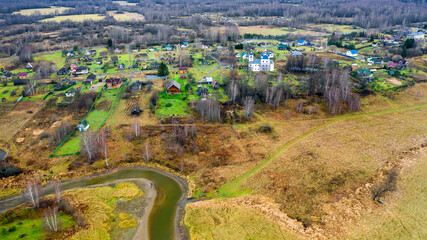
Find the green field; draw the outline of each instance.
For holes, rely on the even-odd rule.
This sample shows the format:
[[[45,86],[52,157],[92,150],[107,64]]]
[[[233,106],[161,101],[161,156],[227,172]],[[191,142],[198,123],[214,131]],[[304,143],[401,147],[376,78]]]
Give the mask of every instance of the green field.
[[[71,9],[73,8],[65,7],[59,7],[53,6],[49,8],[45,8],[27,9],[21,10],[13,13],[15,14],[19,14],[23,15],[28,16],[35,14],[45,15],[54,14],[57,12],[61,14],[62,13],[66,10]]]
[[[58,16],[41,20],[43,22],[51,22],[49,21],[57,22],[68,21],[66,20],[77,22],[82,22],[86,20],[100,21],[101,20],[105,19],[105,16],[96,14],[86,14],[82,15],[76,15]]]
[[[43,229],[43,218],[36,218],[34,219],[17,219],[14,221],[9,223],[7,220],[3,220],[3,221],[0,225],[0,235],[2,239],[20,239],[19,235],[27,234],[27,238],[26,236],[25,239],[46,239],[46,233]],[[72,227],[76,224],[71,216],[60,213],[60,218],[62,225],[61,229],[67,230]],[[10,231],[13,227],[17,229],[14,231]],[[31,212],[28,208],[26,211]]]
[[[166,117],[180,115],[187,115],[188,113],[188,106],[186,102],[186,101],[176,98],[160,98],[157,104],[156,117]]]

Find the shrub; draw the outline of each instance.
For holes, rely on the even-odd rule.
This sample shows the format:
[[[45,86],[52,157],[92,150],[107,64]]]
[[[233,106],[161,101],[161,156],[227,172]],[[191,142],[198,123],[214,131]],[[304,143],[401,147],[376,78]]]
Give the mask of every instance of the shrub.
[[[129,99],[130,97],[130,93],[126,93],[128,92],[124,93],[122,96],[122,99]]]
[[[8,231],[11,232],[17,231],[16,230],[16,226],[11,226],[13,227],[10,227]]]
[[[168,103],[164,106],[167,107],[171,107],[172,105],[172,103]]]
[[[45,131],[41,133],[39,137],[40,140],[47,138],[51,137],[49,136],[51,135],[47,132]]]

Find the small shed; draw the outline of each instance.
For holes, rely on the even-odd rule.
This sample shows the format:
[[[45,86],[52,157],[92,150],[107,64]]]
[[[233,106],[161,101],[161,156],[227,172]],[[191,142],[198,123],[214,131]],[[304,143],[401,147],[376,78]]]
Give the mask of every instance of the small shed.
[[[135,106],[131,111],[131,115],[136,115],[137,116],[141,114],[142,112],[142,110],[140,108]]]
[[[84,119],[77,125],[77,129],[82,132],[87,130],[89,127],[89,122],[85,119]]]

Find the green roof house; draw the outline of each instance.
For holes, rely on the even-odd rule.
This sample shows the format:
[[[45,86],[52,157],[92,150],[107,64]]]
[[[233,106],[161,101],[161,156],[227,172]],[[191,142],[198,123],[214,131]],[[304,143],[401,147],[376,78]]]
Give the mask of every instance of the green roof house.
[[[89,122],[85,119],[83,119],[77,126],[78,130],[82,132],[87,130],[89,127]]]
[[[357,70],[357,74],[364,78],[372,78],[373,76],[372,71],[371,73],[369,69],[359,69],[361,70]]]
[[[76,92],[76,89],[73,87],[71,88],[65,92],[66,97],[74,97]]]
[[[287,45],[283,44],[279,44],[278,46],[278,50],[287,50]]]

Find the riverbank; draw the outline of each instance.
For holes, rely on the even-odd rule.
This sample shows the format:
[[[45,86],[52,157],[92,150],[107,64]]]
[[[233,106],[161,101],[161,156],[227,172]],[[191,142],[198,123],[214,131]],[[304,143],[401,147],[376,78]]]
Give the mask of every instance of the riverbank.
[[[169,178],[175,182],[175,186],[180,188],[180,198],[174,207],[175,212],[172,214],[175,216],[174,220],[174,224],[175,239],[189,239],[185,226],[180,224],[182,222],[185,206],[187,202],[186,197],[188,194],[188,188],[187,181],[181,177],[166,171],[146,166],[135,165],[114,169],[108,170],[91,174],[79,179],[74,179],[63,182],[63,186],[69,186],[69,189],[76,189],[72,186],[78,186],[78,188],[84,188],[78,185],[81,184],[91,184],[92,180],[101,178],[105,178],[116,173],[121,175],[121,172],[136,170],[146,170],[154,172],[163,176]],[[20,194],[13,197],[6,199],[0,201],[0,213],[19,205],[23,203],[22,194]],[[154,206],[154,202],[158,201],[157,197],[156,195],[155,199],[146,210],[141,223],[138,227],[138,232],[141,232],[140,226],[147,228],[150,218]],[[43,186],[43,196],[51,193],[53,189],[53,183]],[[119,181],[129,181],[133,177],[126,178],[122,176],[124,178]],[[103,183],[101,184],[111,184],[116,180]],[[157,192],[154,188],[150,195],[154,192],[155,193]],[[145,177],[137,178],[138,179],[145,179]],[[98,184],[93,184],[90,186],[95,186]],[[146,233],[148,231],[141,231]],[[169,194],[169,191],[165,193]],[[170,214],[172,211],[168,211]],[[159,214],[157,210],[157,215]]]

